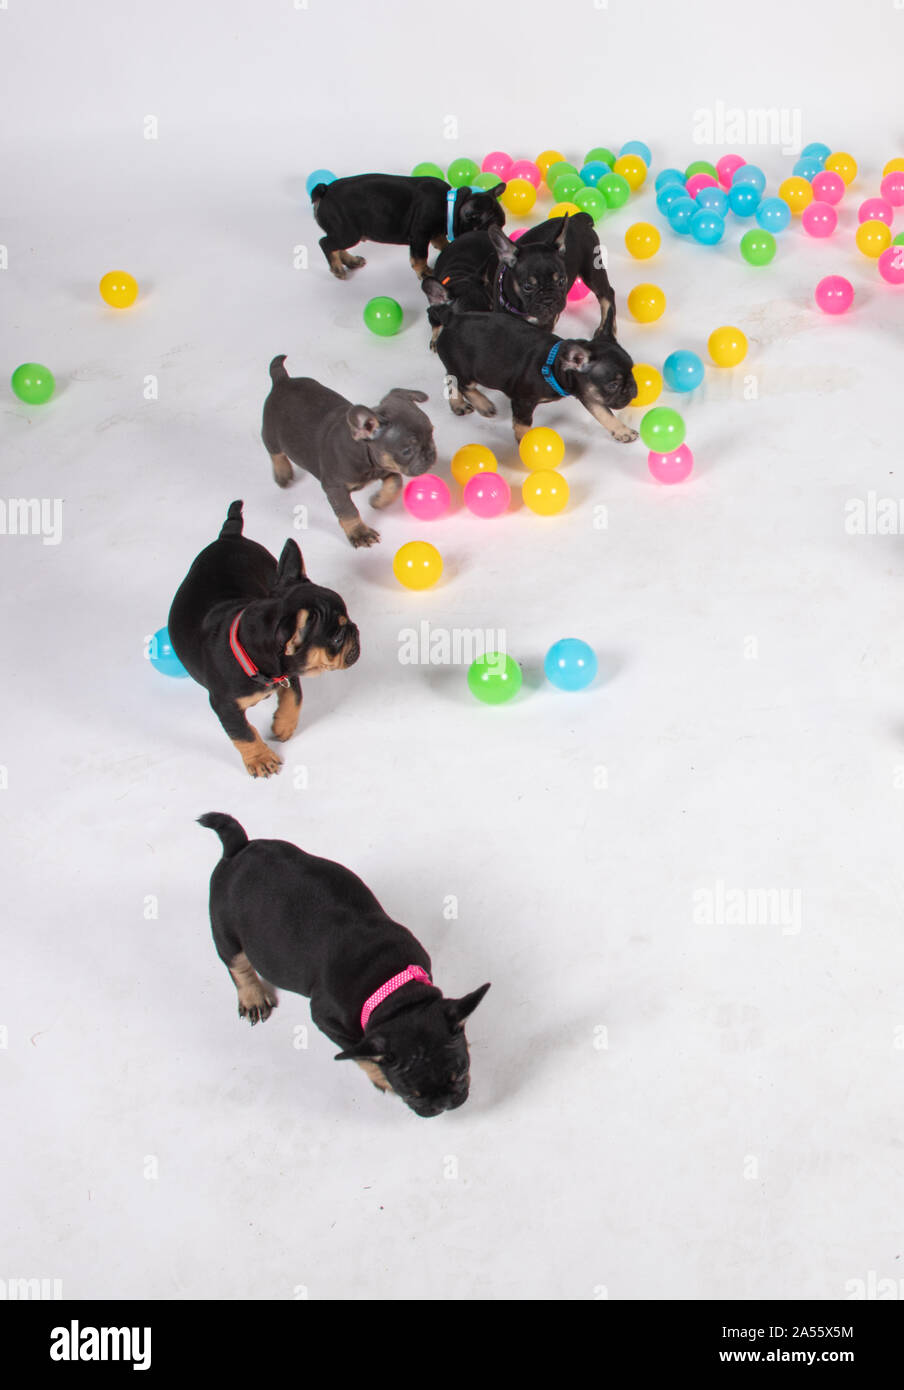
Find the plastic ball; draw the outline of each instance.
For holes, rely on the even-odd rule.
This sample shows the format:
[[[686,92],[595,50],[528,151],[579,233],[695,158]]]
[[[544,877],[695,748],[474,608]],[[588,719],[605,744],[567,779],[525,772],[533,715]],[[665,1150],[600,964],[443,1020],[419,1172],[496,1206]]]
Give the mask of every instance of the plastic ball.
[[[880,187],[880,192],[883,199],[894,206],[904,206],[904,171],[892,171],[883,178]]]
[[[694,459],[692,451],[685,443],[666,454],[652,450],[648,453],[648,468],[654,479],[663,484],[670,485],[682,482],[689,476],[693,468]]]
[[[613,173],[624,178],[632,191],[638,190],[646,180],[647,172],[647,164],[635,154],[627,154],[619,157],[615,162],[613,169]]]
[[[443,562],[440,553],[432,544],[422,541],[411,541],[401,546],[393,558],[393,571],[400,584],[412,590],[423,590],[431,587],[440,579],[443,569]]]
[[[489,448],[480,444],[472,443],[460,447],[453,456],[451,462],[451,473],[460,486],[464,487],[472,476],[478,472],[497,471],[498,464],[495,456]]]
[[[768,231],[760,229],[751,229],[742,236],[740,243],[740,250],[743,257],[748,264],[759,267],[769,264],[773,260],[776,250],[776,244],[774,236]]]
[[[23,402],[30,405],[39,405],[48,402],[52,397],[55,387],[55,380],[51,371],[41,364],[31,362],[20,364],[13,372],[11,378],[11,387],[15,395]]]
[[[715,165],[707,161],[701,160],[693,162],[686,167],[684,178],[688,180],[699,174],[704,173],[709,175],[714,179],[718,180],[718,171]]]
[[[823,161],[815,158],[801,156],[794,165],[792,171],[792,175],[803,178],[810,182],[823,168]]]
[[[577,277],[568,292],[566,298],[568,303],[577,303],[584,299],[590,292],[589,288],[580,277]]]
[[[829,170],[824,170],[816,175],[811,182],[814,198],[819,201],[834,205],[841,201],[845,191],[845,183],[839,174]]]
[[[564,459],[565,449],[564,441],[557,431],[547,427],[537,426],[529,430],[522,438],[519,444],[519,455],[522,462],[530,471],[541,470],[547,471],[557,469]]]
[[[801,150],[801,157],[814,158],[819,159],[822,164],[831,152],[831,148],[826,144],[819,142],[810,142]]]
[[[697,193],[695,201],[702,210],[715,213],[724,219],[729,207],[729,201],[728,194],[718,186],[706,185]]]
[[[481,172],[475,178],[471,186],[474,190],[481,191],[488,191],[496,187],[500,180],[498,175],[493,172]]]
[[[783,230],[790,224],[792,214],[788,203],[779,197],[769,197],[761,202],[757,208],[755,216],[758,224],[761,228],[774,234]]]
[[[430,161],[419,162],[412,170],[411,177],[432,177],[442,179],[445,183],[445,171],[437,164]]]
[[[579,176],[575,174],[565,173],[555,179],[551,191],[554,198],[558,201],[571,201],[580,190],[586,188]],[[605,199],[602,204],[605,206]]]
[[[507,180],[510,176],[513,163],[511,156],[502,151],[491,151],[484,158],[481,164],[481,172],[497,174],[499,180]]]
[[[705,173],[700,173],[694,175],[686,181],[686,190],[689,196],[696,199],[701,190],[708,187],[714,188],[718,188],[718,183],[716,178],[709,174]]]
[[[670,204],[666,215],[672,229],[680,234],[690,234],[690,221],[699,210],[696,202],[685,194],[682,198],[677,199]]]
[[[564,155],[560,152],[556,150],[545,150],[538,155],[534,161],[542,176],[545,180],[549,168],[553,165],[564,161]]]
[[[703,362],[697,354],[689,350],[677,350],[667,356],[663,365],[663,375],[666,385],[672,390],[678,392],[688,392],[696,388],[702,382],[704,375]]]
[[[99,283],[99,291],[102,298],[110,307],[123,308],[131,306],[137,298],[139,290],[138,283],[132,275],[125,271],[117,270],[108,272],[103,275]]]
[[[681,415],[671,407],[657,406],[645,413],[640,424],[640,435],[645,446],[650,450],[662,453],[668,453],[677,449],[683,444],[685,437],[685,424]]]
[[[410,515],[420,521],[434,520],[448,513],[451,503],[451,496],[448,486],[444,480],[435,474],[425,473],[408,481],[403,492],[403,504]]]
[[[717,213],[700,208],[689,221],[690,233],[694,240],[703,245],[716,245],[723,239],[725,231],[725,222],[723,217]]]
[[[532,160],[518,160],[513,163],[507,178],[522,178],[533,184],[535,188],[543,181],[543,177],[538,167]]]
[[[735,172],[747,162],[738,154],[727,154],[718,160],[715,167],[719,181],[723,188],[729,189]]]
[[[554,185],[559,178],[568,175],[579,177],[578,171],[574,164],[561,158],[547,167],[544,175],[545,181],[551,192]]]
[[[584,689],[591,684],[597,675],[598,665],[596,654],[586,642],[575,638],[563,638],[554,643],[547,652],[544,661],[544,670],[547,680],[562,691],[574,692]]]
[[[163,675],[173,678],[187,678],[189,674],[177,656],[171,645],[168,632],[168,627],[164,626],[156,632],[150,640],[148,651],[148,658],[153,668]]]
[[[755,215],[761,199],[760,190],[752,183],[734,184],[729,194],[729,207],[734,214],[742,219]]]
[[[878,257],[878,269],[881,276],[887,283],[897,286],[904,284],[904,245],[891,245]]]
[[[516,696],[522,685],[522,672],[515,659],[505,653],[488,653],[474,661],[469,668],[466,681],[473,696],[483,703],[490,705],[501,705]]]
[[[858,167],[855,159],[848,152],[835,152],[829,154],[825,160],[824,168],[838,174],[843,180],[846,185],[851,184],[856,176]]]
[[[824,238],[830,236],[834,231],[837,225],[837,213],[832,205],[818,201],[812,201],[803,211],[801,218],[803,228],[809,235],[818,238]]]
[[[595,188],[600,181],[611,171],[610,166],[601,160],[586,162],[579,172],[579,176],[584,185]]]
[[[679,184],[683,187],[685,184],[685,177],[682,171],[672,167],[668,167],[660,171],[657,175],[654,182],[654,188],[657,193],[665,186],[671,184]]]
[[[644,163],[648,169],[652,159],[652,155],[649,147],[643,141],[632,140],[624,143],[619,151],[619,157],[631,155],[638,156]]]
[[[319,184],[329,184],[336,181],[337,175],[328,169],[322,168],[313,171],[307,178],[305,183],[306,191],[309,198],[312,194],[313,190]]]
[[[904,245],[904,232],[898,234],[893,238],[892,245]]]
[[[660,396],[663,385],[663,379],[660,373],[654,366],[644,363],[635,363],[632,370],[636,388],[636,394],[629,404],[633,407],[643,407],[651,404]]]
[[[731,183],[732,188],[744,184],[751,184],[757,188],[758,192],[762,195],[766,182],[766,175],[760,167],[745,162],[735,170],[732,176]]]
[[[904,157],[896,157],[887,161],[883,168],[882,173],[883,177],[893,172],[904,172]]]
[[[624,205],[630,196],[631,188],[628,182],[620,173],[611,172],[598,181],[597,187],[604,196],[609,209],[616,209]]]
[[[574,203],[580,211],[588,213],[594,221],[599,220],[607,210],[607,202],[602,192],[595,188],[583,187],[573,197]]]
[[[522,497],[525,504],[532,512],[544,516],[551,516],[560,513],[567,505],[569,494],[569,486],[563,475],[554,470],[536,470],[529,475],[522,485]]]
[[[452,161],[446,172],[446,180],[454,189],[470,185],[480,171],[476,162],[469,158],[461,157]]]
[[[863,255],[876,260],[891,243],[891,233],[886,223],[878,220],[863,221],[858,227],[855,236],[856,245]]]
[[[369,300],[364,306],[363,317],[366,326],[374,335],[389,337],[398,333],[403,324],[403,311],[398,302],[387,296],[378,296]]]
[[[633,287],[628,295],[627,302],[629,313],[637,322],[646,323],[655,321],[661,317],[666,307],[666,298],[664,293],[658,286],[648,283],[642,283]]]
[[[507,183],[505,189],[499,199],[506,211],[516,216],[524,215],[530,212],[536,201],[537,191],[533,184],[525,179],[514,179]]]
[[[625,233],[625,245],[631,256],[637,259],[648,259],[657,253],[661,243],[661,236],[659,230],[652,224],[645,222],[641,222],[630,225]]]
[[[688,199],[688,195],[683,184],[671,183],[664,186],[655,197],[658,210],[666,217],[670,208],[676,201]]]
[[[548,216],[550,220],[556,218],[564,216],[570,216],[580,212],[581,210],[574,202],[568,201],[562,201],[556,203],[550,210]]]
[[[716,366],[728,368],[738,365],[746,356],[748,345],[746,337],[742,331],[734,326],[725,325],[713,330],[708,339],[708,348],[711,359]]]
[[[588,151],[585,157],[585,164],[596,162],[601,162],[607,165],[611,169],[614,165],[616,156],[611,150],[606,147],[594,147],[592,150]]]
[[[814,294],[815,300],[819,308],[829,314],[836,315],[846,312],[854,301],[854,289],[850,282],[842,276],[833,275],[824,278],[817,284]]]
[[[882,221],[891,227],[894,220],[894,210],[892,204],[883,198],[872,197],[863,201],[858,210],[858,223],[874,220]]]
[[[471,477],[465,485],[463,493],[464,504],[473,515],[485,519],[495,518],[505,512],[509,507],[511,495],[509,485],[501,474],[494,472],[480,472]]]

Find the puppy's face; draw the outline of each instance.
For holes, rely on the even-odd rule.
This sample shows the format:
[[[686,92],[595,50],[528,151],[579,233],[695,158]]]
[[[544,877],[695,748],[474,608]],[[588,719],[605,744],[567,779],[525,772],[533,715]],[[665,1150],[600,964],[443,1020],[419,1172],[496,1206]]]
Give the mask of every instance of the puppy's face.
[[[457,235],[471,231],[487,229],[491,226],[503,227],[505,220],[505,213],[497,200],[506,187],[505,183],[501,182],[492,189],[478,193],[472,192],[470,196],[461,200],[457,208]]]
[[[438,461],[431,420],[416,404],[429,399],[425,392],[394,387],[374,409],[355,405],[347,416],[353,439],[369,441],[383,468],[415,477],[432,470]]]
[[[561,232],[552,243],[514,243],[499,229],[491,229],[489,235],[498,256],[509,272],[505,282],[509,292],[506,297],[515,299],[528,321],[550,331],[566,306],[568,287],[565,257],[565,239],[567,219],[563,218]]]
[[[278,637],[284,654],[286,673],[291,676],[308,676],[351,667],[361,654],[358,628],[349,618],[344,601],[335,591],[307,582],[291,589],[284,597]]]
[[[570,340],[563,342],[558,361],[563,369],[569,369],[577,373],[576,392],[580,398],[612,410],[620,409],[628,405],[638,392],[633,374],[633,359],[611,334],[615,308],[610,308],[605,322],[591,340]]]

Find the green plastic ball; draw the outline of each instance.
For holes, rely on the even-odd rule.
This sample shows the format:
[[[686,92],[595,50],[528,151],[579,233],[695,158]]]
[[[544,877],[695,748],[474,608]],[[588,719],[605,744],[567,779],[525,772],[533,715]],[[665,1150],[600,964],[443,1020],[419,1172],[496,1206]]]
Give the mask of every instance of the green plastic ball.
[[[574,195],[585,186],[578,175],[566,173],[555,179],[554,183],[551,187],[551,191],[556,202],[576,201]]]
[[[566,175],[579,178],[579,173],[573,164],[567,161],[557,161],[551,165],[547,170],[545,180],[548,188],[552,191],[558,180]]]
[[[486,190],[494,188],[500,183],[505,181],[499,178],[498,174],[488,171],[479,173],[472,181],[473,186]]]
[[[685,180],[689,179],[697,174],[704,173],[709,175],[718,181],[719,177],[717,169],[711,162],[701,160],[690,163],[685,172]]]
[[[671,407],[655,407],[645,412],[640,425],[640,432],[643,443],[649,450],[659,453],[669,453],[679,448],[683,444],[685,437],[685,423],[682,416]]]
[[[604,196],[608,209],[618,209],[626,203],[630,195],[630,187],[626,179],[622,176],[614,173],[610,173],[602,178],[597,185],[597,190]]]
[[[572,200],[580,210],[589,214],[595,221],[603,216],[607,209],[608,204],[605,195],[597,188],[587,187],[578,191]]]
[[[616,156],[611,150],[605,147],[596,147],[589,151],[585,157],[584,163],[603,162],[608,165],[610,169],[614,166]]]
[[[743,257],[751,266],[763,266],[768,264],[773,260],[776,250],[776,239],[770,232],[760,229],[750,229],[741,237],[740,248]]]
[[[411,177],[435,177],[445,181],[445,175],[440,166],[432,162],[427,161],[418,164],[411,170]]]
[[[890,245],[904,245],[904,232],[901,232],[894,237]]]
[[[403,324],[403,311],[398,302],[388,296],[377,296],[368,301],[364,307],[363,316],[366,325],[375,335],[389,337],[398,333]]]
[[[45,404],[52,397],[55,387],[55,380],[51,371],[41,364],[30,362],[22,364],[15,369],[11,378],[11,386],[14,393],[20,400],[31,405]]]
[[[481,702],[491,705],[503,704],[517,695],[522,683],[522,672],[516,661],[510,656],[497,653],[489,653],[472,663],[468,671],[467,680],[470,691]]]
[[[479,165],[469,158],[462,157],[455,160],[449,165],[446,175],[446,181],[454,188],[460,188],[473,183],[480,172]]]

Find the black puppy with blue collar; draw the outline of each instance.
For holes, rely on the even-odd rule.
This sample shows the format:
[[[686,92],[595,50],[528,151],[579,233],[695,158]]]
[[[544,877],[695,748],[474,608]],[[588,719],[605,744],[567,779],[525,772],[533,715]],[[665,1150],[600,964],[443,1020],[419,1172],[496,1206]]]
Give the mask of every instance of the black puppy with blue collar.
[[[612,411],[627,406],[637,393],[632,358],[613,336],[614,304],[592,340],[562,339],[507,313],[463,312],[439,297],[442,287],[438,285],[427,316],[437,333],[435,348],[447,372],[447,393],[452,411],[459,416],[475,411],[485,417],[495,416],[496,409],[479,388],[483,386],[503,392],[511,401],[514,435],[518,442],[531,426],[537,405],[573,395],[619,442],[633,442],[638,432],[619,421]]]
[[[311,193],[314,216],[325,233],[319,243],[334,276],[345,280],[348,271],[365,265],[364,257],[349,255],[349,249],[364,240],[387,244],[408,245],[412,267],[420,278],[426,273],[429,244],[441,251],[460,234],[494,225],[504,226],[505,215],[497,200],[506,187],[502,182],[486,192],[466,187],[455,189],[441,179],[428,176],[404,176],[370,173],[317,184]]]

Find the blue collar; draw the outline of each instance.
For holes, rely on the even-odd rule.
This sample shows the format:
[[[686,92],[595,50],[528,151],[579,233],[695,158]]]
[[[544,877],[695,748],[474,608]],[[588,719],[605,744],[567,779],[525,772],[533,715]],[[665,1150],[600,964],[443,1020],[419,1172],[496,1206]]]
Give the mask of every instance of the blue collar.
[[[571,393],[562,387],[555,377],[553,369],[555,360],[562,345],[562,341],[558,340],[551,348],[544,364],[541,368],[541,373],[545,381],[562,397],[568,397]]]
[[[450,243],[455,239],[453,226],[456,201],[458,189],[450,188],[447,194],[447,238]]]

